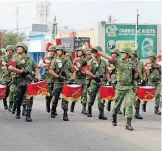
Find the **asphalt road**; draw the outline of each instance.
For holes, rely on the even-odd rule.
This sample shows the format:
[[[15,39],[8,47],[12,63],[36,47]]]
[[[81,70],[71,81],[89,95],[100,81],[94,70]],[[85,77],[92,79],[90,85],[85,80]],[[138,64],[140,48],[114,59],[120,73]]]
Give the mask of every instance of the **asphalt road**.
[[[31,123],[26,123],[24,117],[18,120],[15,119],[15,115],[13,115],[7,111],[4,110],[2,102],[0,102],[0,151],[161,151],[161,116],[155,115],[153,113],[154,102],[147,104],[147,113],[140,113],[144,116],[144,120],[137,120],[133,119],[132,124],[135,130],[132,132],[125,130],[125,120],[122,114],[118,116],[118,126],[114,128],[111,124],[111,112],[105,112],[105,114],[109,119],[106,121],[97,120],[98,116],[97,101],[93,109],[93,117],[89,118],[85,116],[80,114],[81,108],[80,102],[77,103],[74,113],[69,113],[69,117],[70,121],[66,122],[62,121],[62,111],[59,103],[58,110],[58,116],[54,119],[50,119],[50,114],[45,111],[45,101],[43,97],[36,97],[34,101],[33,110],[32,114],[33,122]]]

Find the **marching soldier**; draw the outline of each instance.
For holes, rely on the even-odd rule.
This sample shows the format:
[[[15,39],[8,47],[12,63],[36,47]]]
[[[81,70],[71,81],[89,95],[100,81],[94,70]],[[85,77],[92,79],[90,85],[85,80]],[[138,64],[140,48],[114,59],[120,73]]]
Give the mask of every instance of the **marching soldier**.
[[[117,73],[116,64],[113,62],[109,61],[109,68],[108,66],[109,72],[109,76],[110,78],[109,83],[115,90],[116,82],[117,84],[116,73]],[[118,49],[113,49],[111,53],[112,58],[117,59],[119,57],[119,53],[120,53]],[[111,104],[112,100],[109,100],[108,104],[107,105],[107,110],[110,111],[111,109]],[[121,109],[120,111],[119,109],[118,114],[122,114]]]
[[[50,106],[53,95],[52,93],[54,85],[54,80],[53,75],[52,77],[49,73],[49,69],[52,62],[53,61],[56,50],[56,46],[52,45],[48,48],[48,56],[42,61],[44,62],[43,66],[45,70],[45,79],[48,85],[49,94],[51,95],[47,96],[46,97],[46,110],[49,114],[50,110]],[[57,115],[57,113],[54,114]]]
[[[73,63],[74,67],[73,75],[72,78],[71,82],[75,82],[74,81],[78,83],[82,84],[83,91],[81,99],[82,107],[83,105],[82,109],[82,113],[85,113],[86,115],[86,105],[87,99],[86,101],[87,97],[86,98],[87,93],[85,92],[86,90],[86,85],[85,81],[86,77],[86,74],[84,70],[81,69],[85,68],[83,67],[87,65],[87,62],[85,56],[86,58],[86,50],[81,47],[77,49],[77,57],[74,61]],[[75,103],[77,102],[72,102],[71,105],[70,111],[73,112],[74,112]]]
[[[125,116],[127,120],[125,129],[133,131],[133,127],[131,125],[132,118],[133,112],[133,105],[134,95],[132,83],[132,64],[129,60],[129,56],[130,50],[131,49],[125,48],[121,50],[121,58],[120,60],[114,59],[110,56],[109,55],[102,52],[94,49],[90,49],[91,51],[96,53],[104,57],[109,60],[116,61],[117,69],[117,77],[116,92],[114,102],[115,100],[115,106],[113,111],[112,120],[112,124],[113,126],[117,126],[117,114],[120,108],[124,97],[125,97],[126,108],[126,112]]]
[[[57,56],[52,62],[49,70],[49,74],[55,77],[54,84],[53,94],[52,105],[51,114],[51,118],[55,118],[56,110],[56,109],[58,105],[59,98],[62,91],[62,87],[65,80],[70,79],[72,71],[72,64],[70,59],[65,59],[65,57],[66,51],[64,46],[62,45],[60,45],[56,47]],[[67,112],[68,110],[68,101],[62,98],[62,101],[61,106],[64,111],[63,116],[63,120],[65,121],[69,121]]]
[[[2,72],[0,76],[0,83],[2,83],[6,85],[7,87],[6,99],[5,97],[3,100],[4,108],[7,109],[8,109],[7,100],[8,94],[9,96],[9,91],[10,87],[9,84],[11,83],[12,79],[11,73],[7,68],[8,64],[10,61],[13,55],[14,51],[14,46],[12,45],[7,45],[6,50],[6,55],[4,55],[1,57],[2,61]],[[11,103],[10,101],[9,108],[11,107]]]
[[[16,46],[18,55],[19,56],[12,60],[15,62],[16,66],[11,65],[7,68],[11,71],[16,73],[16,110],[17,108],[16,115],[16,119],[20,119],[20,114],[21,110],[20,110],[22,103],[24,100],[25,97],[26,99],[27,109],[26,121],[28,122],[32,122],[31,115],[32,106],[33,102],[33,98],[27,99],[29,98],[26,98],[27,90],[27,84],[31,82],[31,78],[32,72],[35,72],[35,75],[34,82],[38,82],[39,72],[38,68],[37,67],[35,62],[28,56],[27,51],[28,53],[28,48],[24,43],[20,42],[18,42]]]
[[[144,71],[144,63],[140,61],[137,57],[138,57],[137,52],[138,51],[134,51],[132,52],[131,53],[131,60],[134,68],[138,70],[138,74],[134,81],[133,82],[133,90],[135,94],[135,98],[134,96],[135,100],[134,104],[135,108],[135,113],[134,118],[137,119],[143,119],[143,117],[139,114],[140,106],[140,99],[136,99],[137,95],[137,89],[139,85],[139,83],[140,85],[142,80],[142,86],[145,82]]]
[[[99,55],[95,54],[94,55],[94,59],[91,61],[90,66],[90,71],[87,71],[87,74],[93,78],[90,82],[90,86],[88,90],[88,111],[87,115],[88,117],[92,117],[92,107],[96,98],[96,97],[98,93],[98,102],[99,116],[98,118],[103,120],[107,120],[107,117],[104,116],[104,107],[105,101],[104,99],[101,103],[99,92],[99,89],[101,85],[106,85],[108,79],[107,78],[108,71],[107,66],[108,68],[107,62],[102,59],[101,59]],[[102,48],[99,46],[97,46],[93,48],[98,51],[102,51]]]
[[[156,93],[155,97],[155,101],[154,114],[161,115],[161,112],[159,110],[160,104],[160,100],[161,84],[161,66],[158,64],[157,64],[156,60],[157,58],[155,53],[153,52],[151,52],[149,56],[149,61],[150,62],[146,63],[145,67],[146,66],[148,71],[147,74],[147,78],[148,84],[152,84],[155,85]],[[146,103],[148,102],[144,102],[143,105],[143,110],[145,113],[146,109]],[[148,68],[147,66],[148,64]]]

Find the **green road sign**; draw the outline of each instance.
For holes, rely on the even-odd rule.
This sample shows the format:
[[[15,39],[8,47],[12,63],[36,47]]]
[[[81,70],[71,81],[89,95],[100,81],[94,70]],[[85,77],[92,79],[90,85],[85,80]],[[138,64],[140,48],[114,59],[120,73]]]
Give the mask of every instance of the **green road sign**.
[[[105,27],[105,49],[106,53],[110,54],[111,50],[115,48],[119,49],[120,50],[127,47],[132,49],[133,51],[135,48],[135,30],[136,26],[135,25],[127,24],[106,24]],[[137,49],[139,58],[143,59],[147,59],[150,52],[150,51],[154,51],[157,55],[157,25],[138,25],[138,29],[137,44],[138,42]]]

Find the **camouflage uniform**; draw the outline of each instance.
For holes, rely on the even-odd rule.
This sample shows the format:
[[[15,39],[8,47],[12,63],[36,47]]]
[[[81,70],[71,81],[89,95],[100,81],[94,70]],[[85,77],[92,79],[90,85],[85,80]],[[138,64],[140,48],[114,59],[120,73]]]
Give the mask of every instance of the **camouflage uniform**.
[[[103,59],[99,58],[97,61],[97,59],[93,59],[91,62],[90,67],[90,72],[96,75],[97,78],[93,79],[92,80],[90,84],[90,86],[88,90],[88,112],[87,116],[90,117],[92,116],[92,107],[96,98],[96,97],[98,93],[98,108],[100,113],[99,114],[99,119],[107,120],[107,117],[104,116],[104,107],[105,101],[104,99],[101,103],[99,91],[101,85],[105,85],[107,83],[106,78],[107,69],[108,65]],[[102,48],[100,46],[96,46],[94,49],[102,51]]]
[[[46,96],[46,111],[49,112],[50,112],[50,106],[53,95],[52,94],[53,89],[54,85],[54,80],[53,75],[52,77],[49,73],[49,68],[48,68],[46,69],[45,70],[45,79],[48,85],[48,90],[50,95],[48,96]],[[56,46],[53,45],[49,47],[48,50],[49,51],[54,51],[55,53],[56,49]],[[50,60],[50,62],[51,64],[54,58],[54,56],[50,56],[52,57],[48,57],[46,58]]]
[[[87,75],[85,79],[85,87],[82,88],[84,88],[83,91],[82,102],[81,102],[83,106],[81,113],[83,114],[87,114],[86,109],[87,102],[88,88],[90,85],[89,86],[90,77]],[[92,60],[92,55],[90,51],[86,51],[86,55],[91,55],[91,58],[88,60],[87,58],[87,65],[89,65],[89,67],[91,63],[93,59]]]
[[[77,83],[83,84],[82,85],[83,92],[81,98],[81,102],[83,107],[82,111],[83,110],[85,110],[86,106],[87,99],[86,86],[85,80],[86,78],[86,74],[84,73],[80,70],[76,72],[76,76],[75,81]],[[82,51],[83,53],[84,58],[83,56],[83,58],[79,57],[74,60],[74,65],[76,61],[80,62],[80,64],[81,68],[85,66],[86,64],[87,66],[87,61],[85,57],[86,51],[86,50],[80,47],[80,48],[77,49],[77,51]],[[75,103],[77,102],[72,102],[70,110],[72,112],[74,112]],[[86,112],[84,111],[82,112],[85,112],[86,115]]]
[[[154,114],[161,115],[161,112],[159,111],[160,103],[161,103],[160,100],[161,86],[161,66],[157,64],[156,61],[156,54],[153,52],[151,52],[149,56],[150,57],[154,57],[154,63],[153,61],[151,69],[148,71],[147,76],[148,84],[151,84],[155,85],[156,93],[155,97],[155,101]],[[147,102],[144,102],[143,106],[143,110],[145,111],[146,105]],[[160,66],[160,67],[156,68],[156,66]]]
[[[23,100],[24,102],[24,103],[27,107],[26,121],[29,122],[33,121],[32,120],[31,117],[31,113],[33,101],[33,97],[32,97],[29,99],[26,98],[27,92],[27,84],[31,82],[31,79],[28,78],[28,76],[31,76],[33,71],[35,71],[36,67],[36,63],[27,55],[28,48],[27,47],[24,43],[18,42],[16,47],[20,47],[24,49],[25,53],[25,57],[23,57],[20,55],[14,59],[12,60],[14,60],[16,64],[16,68],[22,70],[24,70],[23,71],[22,75],[21,73],[16,74],[16,78],[15,82],[16,86],[16,109],[17,107],[16,118],[19,119],[20,117],[20,110]]]
[[[140,106],[140,99],[136,99],[137,95],[137,89],[139,85],[143,79],[144,69],[144,63],[137,59],[135,63],[132,59],[132,62],[133,68],[138,69],[138,73],[139,72],[138,76],[133,82],[133,86],[134,96],[135,94],[134,98],[135,102],[134,100],[135,113],[134,117],[137,119],[143,119],[143,117],[139,114]],[[137,51],[133,51],[135,52],[131,52],[131,55],[136,55],[137,58]]]
[[[117,73],[116,66],[116,62],[113,62],[109,61],[109,68],[108,66],[110,77],[109,83],[115,90],[116,82],[117,84],[116,73]],[[116,56],[118,57],[120,53],[118,49],[113,49],[111,53],[111,55],[114,54],[118,55]],[[111,104],[112,100],[109,100],[107,106],[107,110],[110,111],[111,109]],[[120,111],[119,109],[118,114],[122,114],[121,109]]]
[[[59,57],[57,57],[52,61],[50,69],[52,69],[55,73],[59,75],[59,73],[60,75],[61,73],[60,78],[55,78],[54,85],[53,94],[52,105],[51,114],[51,118],[55,118],[56,109],[58,105],[59,98],[62,91],[62,87],[64,82],[64,80],[69,79],[70,79],[72,71],[72,64],[70,59],[66,60],[67,59],[62,59],[61,56]],[[62,101],[61,106],[64,111],[63,118],[64,121],[68,121],[69,120],[68,117],[67,113],[68,109],[68,101],[67,101],[64,99],[62,99]],[[63,53],[65,54],[66,52],[65,47],[61,45],[59,45],[58,47],[57,45],[56,51],[61,50],[62,50],[62,55]],[[62,69],[63,66],[63,70],[60,74],[60,72]]]
[[[131,123],[133,112],[133,105],[134,95],[132,83],[132,63],[130,61],[126,62],[123,60],[116,60],[117,70],[117,77],[116,92],[114,100],[115,102],[115,106],[113,112],[112,118],[112,122],[113,126],[116,126],[117,124],[117,115],[118,111],[120,108],[123,101],[124,96],[125,98],[126,113],[125,116],[127,120],[126,129],[129,130],[133,130],[132,125],[131,127]],[[121,53],[127,53],[127,58],[129,55],[130,51],[131,50],[127,48],[126,50],[126,48],[122,50]]]
[[[11,83],[12,77],[11,78],[11,73],[7,68],[1,72],[0,79],[0,83],[2,83],[6,85],[7,87],[6,96],[3,100],[5,110],[6,109],[8,108],[7,103],[7,98],[9,94],[10,86],[7,86]],[[11,55],[5,54],[7,55],[2,56],[2,58],[1,58],[3,62],[8,63],[9,63],[12,57],[12,55]],[[6,51],[10,50],[14,51],[14,46],[10,45],[9,44],[6,48]],[[10,101],[9,108],[10,109],[12,105],[11,106],[11,102]]]

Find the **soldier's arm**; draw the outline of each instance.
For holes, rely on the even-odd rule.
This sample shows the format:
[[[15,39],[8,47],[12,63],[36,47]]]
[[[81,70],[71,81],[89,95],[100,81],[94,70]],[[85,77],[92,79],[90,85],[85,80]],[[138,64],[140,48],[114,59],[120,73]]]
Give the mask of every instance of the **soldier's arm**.
[[[96,78],[96,75],[91,72],[93,69],[93,61],[91,61],[89,65],[90,65],[90,69],[86,70],[86,74],[91,77],[94,78]]]
[[[53,60],[49,69],[49,74],[53,76],[54,77],[59,78],[59,75],[57,73],[56,75],[56,71],[55,73],[53,69],[55,68],[55,60]]]
[[[93,53],[96,53],[105,58],[109,60],[113,60],[113,58],[107,54],[101,51],[99,51],[92,49],[88,48],[90,49],[87,49]]]
[[[35,78],[38,79],[39,79],[39,69],[38,64],[37,66],[35,62],[33,62],[33,67],[35,75]]]

